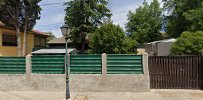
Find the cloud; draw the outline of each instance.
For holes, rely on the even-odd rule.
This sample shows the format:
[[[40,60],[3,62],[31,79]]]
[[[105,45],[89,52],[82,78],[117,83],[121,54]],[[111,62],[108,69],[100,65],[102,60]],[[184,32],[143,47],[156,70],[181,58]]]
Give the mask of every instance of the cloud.
[[[62,37],[62,34],[60,29],[55,29],[50,31],[53,33],[54,33],[55,36],[59,38]]]

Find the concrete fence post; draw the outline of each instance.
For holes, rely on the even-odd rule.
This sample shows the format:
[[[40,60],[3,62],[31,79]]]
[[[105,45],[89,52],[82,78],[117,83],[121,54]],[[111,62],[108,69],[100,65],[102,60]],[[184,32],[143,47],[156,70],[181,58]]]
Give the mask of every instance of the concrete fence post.
[[[29,77],[31,75],[32,71],[32,57],[31,59],[32,55],[30,54],[29,53],[26,57],[25,62],[26,60],[26,67],[25,65],[26,69],[26,76]]]
[[[102,56],[102,76],[106,76],[107,74],[107,57],[106,53],[103,53]]]
[[[144,54],[143,55],[143,70],[144,74],[149,74],[148,63],[148,54],[146,53]]]
[[[147,86],[148,92],[150,89],[150,81],[149,74],[148,61],[148,54],[146,53],[144,54],[143,55],[143,69],[144,75],[146,78]]]

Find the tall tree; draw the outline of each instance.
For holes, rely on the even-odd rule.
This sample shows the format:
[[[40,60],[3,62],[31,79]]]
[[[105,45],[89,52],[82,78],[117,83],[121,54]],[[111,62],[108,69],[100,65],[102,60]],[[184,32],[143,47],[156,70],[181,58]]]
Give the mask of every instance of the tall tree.
[[[81,52],[84,52],[85,41],[89,34],[95,31],[96,28],[102,24],[104,19],[109,17],[111,16],[110,11],[107,7],[108,2],[105,0],[72,0],[64,4],[67,6],[66,10],[65,23],[69,25],[68,26],[72,28],[72,30],[71,34],[73,42],[78,43],[80,44],[80,48]]]
[[[164,0],[164,10],[169,12],[169,16],[167,16],[167,27],[166,25],[167,33],[168,33],[170,37],[175,37],[175,38],[180,36],[182,32],[187,31],[194,31],[201,30],[203,29],[200,25],[198,21],[198,20],[200,21],[201,20],[197,17],[199,16],[200,17],[201,15],[201,4],[203,1],[201,0]]]
[[[190,31],[191,30],[192,31],[203,30],[203,2],[202,0],[201,5],[199,8],[195,9],[188,10],[188,11],[184,13],[184,15],[186,18],[188,20],[192,22],[191,27]]]
[[[0,0],[0,10],[1,14],[0,16],[0,20],[6,24],[6,26],[13,27],[15,27],[17,36],[17,41],[18,47],[17,45],[18,51],[18,56],[24,56],[25,52],[25,50],[23,50],[22,49],[22,43],[20,35],[20,31],[24,31],[25,34],[24,39],[24,46],[23,48],[26,49],[26,37],[27,31],[31,31],[31,30],[34,26],[36,24],[36,20],[39,19],[40,10],[41,10],[40,6],[37,4],[42,0]],[[23,55],[22,52],[22,50],[23,51]]]
[[[136,40],[137,40],[138,43],[141,44],[148,42],[149,42],[162,39],[162,36],[160,32],[161,28],[161,20],[162,22],[161,11],[163,10],[161,10],[159,2],[157,0],[153,0],[151,4],[149,4],[145,1],[144,0],[143,5],[138,8],[137,8],[135,12],[129,12],[128,17],[128,22],[126,27],[127,29],[128,35]]]
[[[132,53],[137,53],[136,51],[136,47],[137,45],[135,40],[131,40],[131,39],[126,37],[124,32],[120,26],[115,25],[111,23],[106,23],[99,28],[93,33],[90,36],[90,42],[89,44],[91,49],[90,52],[93,53],[100,54],[102,53],[113,54]]]
[[[27,44],[27,32],[32,30],[32,29],[36,23],[36,20],[40,19],[40,15],[41,7],[37,4],[42,0],[23,0],[24,6],[24,32],[23,51],[22,55],[25,56],[26,52]]]

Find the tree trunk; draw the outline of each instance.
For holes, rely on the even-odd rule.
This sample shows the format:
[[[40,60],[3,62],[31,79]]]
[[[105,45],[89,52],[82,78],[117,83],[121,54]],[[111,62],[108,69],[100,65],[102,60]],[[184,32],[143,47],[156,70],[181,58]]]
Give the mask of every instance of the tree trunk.
[[[21,51],[21,40],[20,33],[20,29],[19,25],[16,25],[16,30],[17,34],[16,32],[17,36],[17,52],[19,57],[22,56]]]
[[[21,45],[21,39],[20,32],[20,28],[19,17],[18,19],[19,15],[19,6],[17,6],[16,9],[15,22],[16,29],[17,41],[17,53],[19,54],[17,54],[19,57],[22,56]]]
[[[81,53],[84,53],[85,49],[85,38],[86,37],[82,38],[81,45]]]
[[[24,33],[24,35],[23,39],[24,37],[23,42],[23,54],[21,55],[25,56],[26,55],[27,43],[27,30],[28,24],[28,20],[27,11],[26,13],[25,17],[26,15],[25,20]]]

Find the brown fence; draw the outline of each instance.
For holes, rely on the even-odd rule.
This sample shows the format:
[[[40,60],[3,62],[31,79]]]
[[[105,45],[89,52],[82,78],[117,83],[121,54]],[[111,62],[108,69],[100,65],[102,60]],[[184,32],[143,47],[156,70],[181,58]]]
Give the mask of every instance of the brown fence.
[[[203,74],[202,67],[203,57],[201,56],[150,56],[149,59],[149,64],[150,82],[150,87],[156,89],[197,89],[201,88],[202,90],[202,78],[203,80],[202,72]]]

